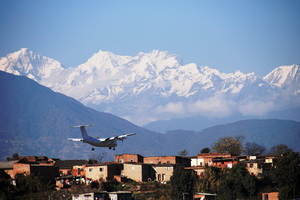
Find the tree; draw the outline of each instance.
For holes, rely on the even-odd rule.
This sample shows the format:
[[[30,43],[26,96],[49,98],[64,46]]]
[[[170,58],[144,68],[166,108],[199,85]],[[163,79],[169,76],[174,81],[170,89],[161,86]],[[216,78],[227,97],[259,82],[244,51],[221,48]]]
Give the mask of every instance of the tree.
[[[212,150],[208,147],[206,147],[200,150],[202,151],[199,153],[208,153]]]
[[[199,180],[197,187],[197,191],[201,192],[210,193],[217,193],[221,183],[222,173],[221,169],[216,167],[206,167],[204,173],[203,177]]]
[[[188,155],[189,153],[190,152],[186,149],[180,151],[179,150],[178,155],[184,157]]]
[[[272,173],[273,179],[277,184],[279,189],[279,199],[288,199],[299,198],[300,196],[300,167],[299,154],[298,152],[294,152],[291,150],[287,151],[288,148],[283,148],[285,153],[279,152],[283,154],[278,154],[278,160],[275,169],[274,167]]]
[[[13,157],[6,157],[7,162],[8,161],[13,160],[18,160],[19,158],[19,154],[17,153],[15,153],[11,156]]]
[[[279,156],[288,152],[290,152],[293,150],[291,149],[286,145],[282,144],[280,144],[275,146],[274,146],[270,148],[270,152],[271,154],[275,154]]]
[[[250,197],[250,198],[256,196],[258,192],[258,179],[254,176],[250,175],[248,171],[243,164],[240,163],[232,167],[232,169],[226,169],[226,170],[222,178],[218,194],[218,199],[244,199]]]
[[[90,155],[90,158],[88,162],[90,162],[90,164],[101,164],[105,162],[105,158],[107,154],[106,152],[101,152],[103,153],[97,153]]]
[[[14,186],[9,182],[11,181],[11,177],[3,170],[1,168],[0,173],[0,199],[3,200],[9,199],[13,199],[12,194],[13,196]]]
[[[244,149],[244,153],[249,156],[259,154],[264,154],[266,152],[266,148],[265,147],[254,142],[247,142],[245,145]]]
[[[212,146],[212,150],[217,152],[220,153],[229,153],[233,155],[240,155],[243,151],[243,147],[242,142],[244,138],[244,136],[237,136],[233,137],[225,137],[219,138],[219,140],[213,144],[215,145]]]
[[[171,193],[172,199],[183,199],[189,200],[193,198],[194,191],[194,187],[196,182],[197,177],[194,171],[195,170],[186,170],[182,167],[176,167],[173,174],[170,179],[171,187]]]

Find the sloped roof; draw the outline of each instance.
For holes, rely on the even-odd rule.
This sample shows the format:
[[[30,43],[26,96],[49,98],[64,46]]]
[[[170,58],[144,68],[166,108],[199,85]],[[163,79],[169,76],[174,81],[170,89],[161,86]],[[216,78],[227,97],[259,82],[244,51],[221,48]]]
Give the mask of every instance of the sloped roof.
[[[57,160],[54,166],[59,168],[62,169],[71,169],[73,166],[78,165],[80,166],[85,164],[88,162],[85,160]]]
[[[13,164],[19,161],[17,160],[12,160],[14,161],[10,161],[0,162],[0,169],[13,169]]]

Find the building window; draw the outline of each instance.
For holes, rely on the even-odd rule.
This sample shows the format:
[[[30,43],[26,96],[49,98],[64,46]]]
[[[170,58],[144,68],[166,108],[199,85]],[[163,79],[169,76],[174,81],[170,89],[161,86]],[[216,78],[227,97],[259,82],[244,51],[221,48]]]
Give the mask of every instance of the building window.
[[[130,159],[130,162],[134,162],[134,159]]]
[[[89,168],[89,172],[92,172],[93,170],[93,168]]]
[[[250,168],[253,168],[253,163],[250,163]]]
[[[123,163],[124,162],[123,159],[119,159],[119,163]]]
[[[170,161],[167,161],[167,164],[170,164]]]
[[[165,179],[165,174],[162,174],[162,181],[166,180]]]
[[[268,194],[264,194],[264,199],[262,200],[269,200],[269,198]]]
[[[84,200],[92,200],[92,196],[90,195],[84,195]]]
[[[99,171],[102,172],[103,170],[103,168],[99,168]]]

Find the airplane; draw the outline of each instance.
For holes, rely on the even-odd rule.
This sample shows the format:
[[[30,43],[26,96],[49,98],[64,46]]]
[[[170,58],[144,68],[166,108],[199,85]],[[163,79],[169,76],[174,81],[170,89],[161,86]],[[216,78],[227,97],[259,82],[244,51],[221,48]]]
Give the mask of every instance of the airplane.
[[[123,134],[123,135],[106,138],[96,138],[88,136],[85,127],[93,126],[91,125],[79,125],[77,126],[72,126],[70,127],[76,128],[80,128],[82,136],[82,138],[68,138],[68,140],[79,142],[80,141],[87,143],[93,146],[100,147],[107,147],[114,150],[117,145],[117,140],[121,140],[122,142],[125,138],[126,140],[128,135],[129,136],[136,135],[136,133]],[[93,151],[96,149],[92,148],[92,152]]]

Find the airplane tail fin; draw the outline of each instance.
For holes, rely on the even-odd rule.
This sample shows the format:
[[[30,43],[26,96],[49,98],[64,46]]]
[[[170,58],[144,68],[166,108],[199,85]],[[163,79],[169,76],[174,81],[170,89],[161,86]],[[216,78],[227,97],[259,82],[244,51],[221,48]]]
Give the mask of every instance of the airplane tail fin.
[[[81,132],[83,138],[87,138],[88,136],[86,131],[85,128],[86,127],[93,126],[91,125],[80,125],[76,126],[70,126],[76,128],[80,128]]]

